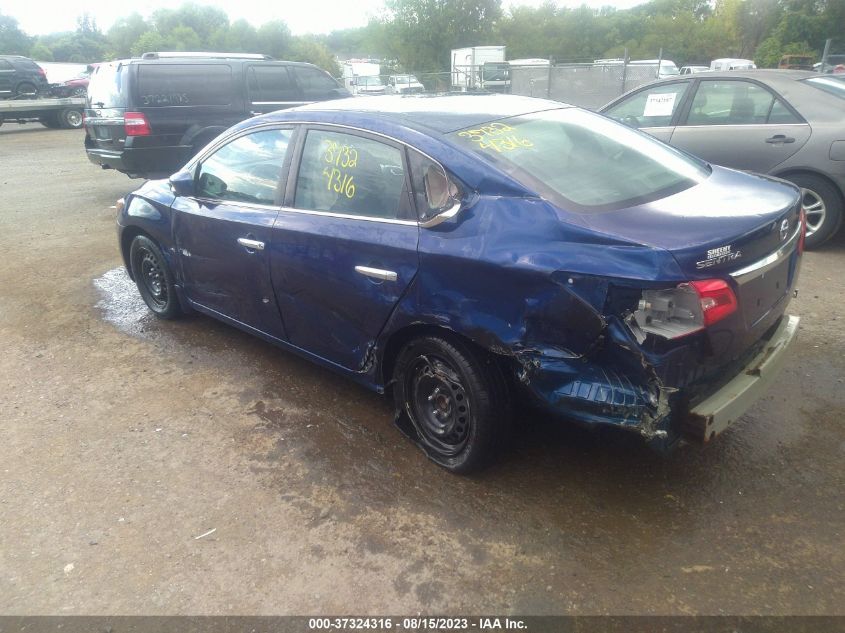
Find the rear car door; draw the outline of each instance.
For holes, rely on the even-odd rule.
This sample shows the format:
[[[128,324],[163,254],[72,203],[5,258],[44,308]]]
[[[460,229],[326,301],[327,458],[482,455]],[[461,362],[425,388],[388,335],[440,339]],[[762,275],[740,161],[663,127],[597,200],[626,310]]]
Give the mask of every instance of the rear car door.
[[[765,86],[757,82],[740,79],[700,79],[696,90],[671,138],[671,144],[713,163],[737,169],[766,173],[798,151],[810,138],[811,128],[789,105]]]
[[[290,343],[348,369],[359,369],[367,363],[368,353],[386,321],[417,272],[419,227],[411,199],[403,146],[361,132],[337,128],[310,127],[304,137],[298,166],[289,177],[285,206],[279,214],[272,231],[271,274]]]
[[[13,65],[8,60],[0,59],[0,95],[8,95],[12,94],[14,83],[14,79],[16,71]]]
[[[283,64],[263,64],[255,63],[248,65],[246,69],[247,83],[247,91],[249,102],[249,111],[252,116],[305,104],[302,93],[290,73],[288,66]]]
[[[195,197],[178,197],[173,205],[173,231],[187,296],[199,306],[230,318],[241,324],[280,340],[286,339],[270,279],[268,255],[273,224],[279,211],[279,185],[293,132],[290,128],[258,130],[235,138],[200,161],[195,176]]]
[[[673,134],[675,122],[685,100],[691,84],[691,80],[682,80],[643,88],[603,111],[604,114],[625,124],[642,130],[664,142],[670,142]]]

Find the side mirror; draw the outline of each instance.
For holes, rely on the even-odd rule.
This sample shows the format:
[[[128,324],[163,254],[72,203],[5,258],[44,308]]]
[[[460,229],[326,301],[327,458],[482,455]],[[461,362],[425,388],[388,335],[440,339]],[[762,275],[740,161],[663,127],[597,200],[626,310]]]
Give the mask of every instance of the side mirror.
[[[461,194],[457,185],[440,169],[429,165],[424,177],[425,191],[428,202],[428,209],[421,219],[420,226],[424,228],[431,228],[457,216],[461,208]]]
[[[195,186],[193,173],[189,171],[180,171],[170,177],[169,181],[172,192],[177,196],[182,197],[189,197],[195,195]]]

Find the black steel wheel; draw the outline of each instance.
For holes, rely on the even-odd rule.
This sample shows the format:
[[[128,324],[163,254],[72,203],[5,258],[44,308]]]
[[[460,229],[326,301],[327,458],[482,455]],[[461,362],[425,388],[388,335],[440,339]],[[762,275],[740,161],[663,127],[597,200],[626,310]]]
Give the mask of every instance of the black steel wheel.
[[[499,368],[494,360],[458,341],[434,336],[416,339],[407,344],[398,356],[394,373],[394,396],[397,408],[411,422],[418,443],[433,461],[452,472],[464,474],[479,470],[489,464],[495,456],[508,427],[510,407],[508,390]]]
[[[169,319],[177,318],[183,314],[175,289],[172,276],[162,252],[154,242],[144,235],[139,235],[132,241],[130,249],[130,258],[132,274],[141,295],[147,305],[154,314],[160,318]]]

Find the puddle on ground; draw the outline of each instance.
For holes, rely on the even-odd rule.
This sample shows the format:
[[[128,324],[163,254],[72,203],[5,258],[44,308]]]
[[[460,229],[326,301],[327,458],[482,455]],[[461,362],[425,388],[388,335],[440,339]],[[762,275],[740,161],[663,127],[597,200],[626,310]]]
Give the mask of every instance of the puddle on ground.
[[[95,306],[102,311],[104,319],[122,331],[135,336],[141,336],[156,322],[156,318],[149,310],[138,292],[137,287],[123,267],[119,267],[108,271],[101,276],[93,280],[93,284],[97,289],[101,297]]]

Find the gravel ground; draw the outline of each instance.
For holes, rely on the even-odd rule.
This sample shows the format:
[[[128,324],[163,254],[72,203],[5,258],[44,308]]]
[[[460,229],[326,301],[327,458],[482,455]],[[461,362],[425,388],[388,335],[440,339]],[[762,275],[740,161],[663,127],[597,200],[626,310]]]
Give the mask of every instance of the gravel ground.
[[[342,378],[205,317],[163,323],[149,317],[123,271],[115,239],[113,201],[140,183],[86,162],[81,133],[7,124],[0,131],[0,254],[0,398],[2,455],[0,485],[0,614],[146,614],[463,613],[582,614],[845,614],[845,498],[843,494],[845,337],[842,313],[845,233],[823,250],[806,254],[795,312],[803,316],[799,348],[767,398],[709,447],[684,447],[667,458],[654,455],[628,435],[596,434],[558,423],[524,419],[512,450],[498,466],[475,478],[454,478],[434,466],[393,427],[389,403]]]

